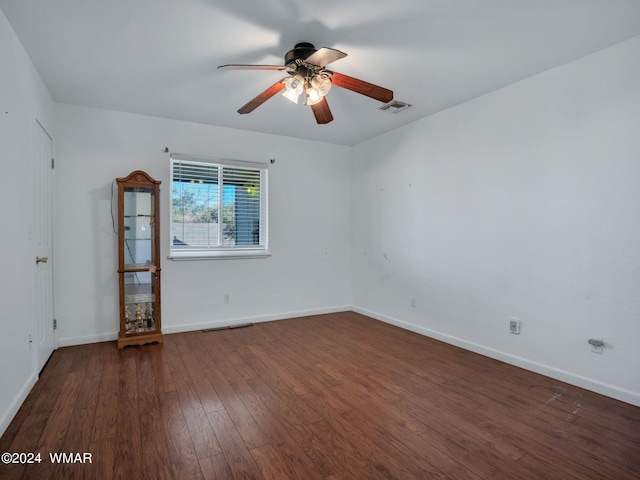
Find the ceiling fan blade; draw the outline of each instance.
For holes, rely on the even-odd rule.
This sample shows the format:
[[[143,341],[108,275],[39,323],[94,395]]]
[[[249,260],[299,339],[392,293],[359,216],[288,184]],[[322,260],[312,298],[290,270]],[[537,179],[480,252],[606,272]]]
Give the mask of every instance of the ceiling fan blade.
[[[315,104],[311,105],[311,108],[318,124],[326,124],[332,121],[333,119],[332,113],[326,100],[323,96],[322,100]]]
[[[338,50],[330,48],[324,47],[319,49],[315,52],[305,59],[306,62],[316,66],[323,67],[331,63],[347,56],[347,54]]]
[[[286,67],[279,65],[258,65],[236,64],[229,64],[225,65],[217,66],[217,69],[229,70],[232,69],[259,70],[284,70]]]
[[[276,94],[285,88],[285,84],[283,82],[284,78],[268,88],[260,94],[239,109],[237,113],[243,114],[247,114],[251,112],[261,105]]]
[[[335,72],[331,72],[332,74],[331,80],[333,85],[350,90],[377,100],[384,103],[388,103],[392,100],[394,95],[392,91],[388,89],[345,75]]]

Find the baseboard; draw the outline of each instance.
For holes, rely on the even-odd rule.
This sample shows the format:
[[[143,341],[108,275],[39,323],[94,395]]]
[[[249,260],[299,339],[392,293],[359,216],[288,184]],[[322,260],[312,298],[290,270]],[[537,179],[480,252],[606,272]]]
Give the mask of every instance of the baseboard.
[[[256,323],[308,316],[348,311],[352,310],[350,305],[336,306],[296,311],[282,312],[272,314],[253,316],[231,318],[215,321],[176,325],[171,326],[163,325],[162,329],[164,334],[168,334],[195,331],[204,329],[217,328],[249,323]],[[58,347],[63,347],[117,340],[117,332],[77,337],[58,338]]]
[[[444,342],[527,370],[616,399],[640,407],[640,392],[636,392],[605,383],[529,359],[514,355],[437,331],[356,306],[351,306],[353,311],[416,333],[430,337]]]
[[[38,376],[35,373],[30,376],[25,384],[7,410],[3,414],[2,418],[0,420],[0,436],[2,436],[8,427],[27,397],[33,387],[38,380]]]
[[[117,331],[112,333],[109,333],[93,335],[79,337],[57,338],[58,347],[65,347],[69,346],[80,345],[103,342],[108,341],[113,341],[117,340],[118,335]]]
[[[231,318],[222,320],[171,326],[163,326],[163,333],[168,334],[177,333],[207,329],[227,327],[240,324],[257,323],[280,320],[292,318],[333,313],[348,311],[352,309],[348,304],[342,306],[338,306],[296,311],[283,312],[264,315]]]

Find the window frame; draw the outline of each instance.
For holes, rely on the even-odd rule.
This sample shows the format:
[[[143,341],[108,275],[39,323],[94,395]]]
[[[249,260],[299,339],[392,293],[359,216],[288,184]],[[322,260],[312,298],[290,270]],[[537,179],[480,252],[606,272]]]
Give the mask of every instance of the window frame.
[[[246,161],[217,157],[178,154],[170,154],[170,183],[171,187],[169,217],[169,254],[167,258],[174,260],[200,260],[246,258],[264,258],[270,256],[268,237],[268,163]],[[231,246],[219,245],[211,247],[200,247],[186,248],[173,245],[174,236],[173,213],[174,198],[173,194],[174,182],[174,168],[178,162],[208,164],[213,168],[236,168],[254,170],[259,170],[260,174],[259,227],[259,244],[255,245]],[[223,180],[221,192],[225,185]]]

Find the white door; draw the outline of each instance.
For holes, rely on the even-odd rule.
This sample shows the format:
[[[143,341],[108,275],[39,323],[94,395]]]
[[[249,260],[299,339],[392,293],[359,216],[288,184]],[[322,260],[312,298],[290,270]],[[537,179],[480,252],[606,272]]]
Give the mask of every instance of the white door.
[[[55,347],[55,338],[53,304],[53,198],[53,141],[38,122],[34,129],[34,220],[32,230],[34,249],[34,290],[33,295],[36,326],[37,362],[38,372],[42,369],[51,355]]]

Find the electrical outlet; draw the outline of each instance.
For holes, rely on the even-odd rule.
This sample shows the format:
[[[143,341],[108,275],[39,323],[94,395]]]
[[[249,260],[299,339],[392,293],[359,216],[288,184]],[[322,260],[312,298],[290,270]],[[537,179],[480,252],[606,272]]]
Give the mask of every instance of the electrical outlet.
[[[231,302],[229,294],[224,294],[223,296],[223,300],[225,304],[229,304]]]
[[[509,325],[510,333],[515,334],[520,334],[521,326],[521,322],[517,319],[512,319],[514,318],[510,319]]]
[[[410,301],[410,305],[412,308],[416,308],[416,300],[415,298],[411,298]]]

